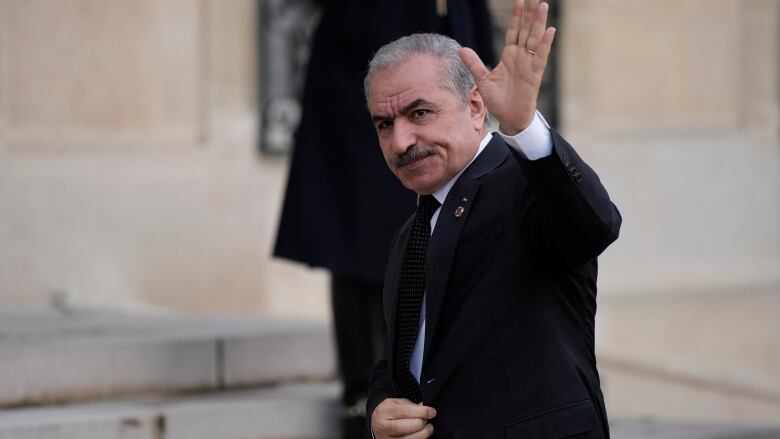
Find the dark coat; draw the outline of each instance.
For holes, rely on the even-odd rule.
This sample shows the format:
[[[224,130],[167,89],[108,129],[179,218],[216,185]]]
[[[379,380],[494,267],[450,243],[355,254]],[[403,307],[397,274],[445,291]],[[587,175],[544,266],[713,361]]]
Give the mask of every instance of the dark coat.
[[[608,425],[594,352],[594,320],[596,308],[597,256],[617,238],[622,218],[595,174],[557,133],[553,132],[553,155],[534,161],[524,160],[497,136],[464,172],[449,193],[443,205],[428,248],[426,274],[427,315],[421,383],[423,402],[438,410],[433,422],[436,438],[556,438],[579,434],[584,438],[608,438]],[[401,229],[393,246],[385,279],[384,304],[388,328],[387,355],[372,371],[367,410],[369,415],[383,399],[399,395],[390,370],[395,357],[396,308],[402,260],[411,225],[411,218]],[[454,213],[459,206],[466,208],[459,218]]]
[[[462,44],[474,48],[489,65],[494,61],[491,39],[491,20],[485,0],[449,0],[447,18],[442,19],[436,15],[435,0],[331,0],[324,3],[323,15],[314,36],[304,93],[302,119],[296,134],[291,166],[274,255],[328,269],[338,275],[380,282],[385,271],[388,249],[393,235],[415,206],[415,194],[403,188],[384,163],[363,95],[363,81],[369,59],[379,47],[402,36],[417,32],[437,32],[451,35]]]

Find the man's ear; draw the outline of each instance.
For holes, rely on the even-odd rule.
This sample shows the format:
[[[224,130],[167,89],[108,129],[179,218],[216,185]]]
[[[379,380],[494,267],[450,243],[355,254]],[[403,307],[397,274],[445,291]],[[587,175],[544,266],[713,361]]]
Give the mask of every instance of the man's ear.
[[[485,123],[486,117],[486,106],[475,84],[470,91],[468,103],[471,118],[474,124],[474,129],[481,130]]]

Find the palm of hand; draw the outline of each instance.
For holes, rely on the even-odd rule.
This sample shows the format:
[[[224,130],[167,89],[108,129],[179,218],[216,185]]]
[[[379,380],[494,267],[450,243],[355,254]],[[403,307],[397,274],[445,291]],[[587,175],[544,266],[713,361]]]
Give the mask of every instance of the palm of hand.
[[[460,53],[462,59],[471,72],[476,84],[489,112],[498,120],[502,132],[512,135],[524,130],[533,120],[542,79],[554,37],[555,28],[546,28],[548,5],[537,0],[530,0],[524,10],[523,0],[517,0],[505,39],[505,44],[500,62],[492,71],[488,70],[473,50],[466,48],[462,49]]]
[[[490,112],[498,120],[503,123],[501,127],[503,132],[513,134],[520,131],[530,124],[533,119],[544,70],[534,70],[533,65],[533,56],[524,49],[514,45],[504,48],[500,63],[491,71],[477,80],[477,86]]]

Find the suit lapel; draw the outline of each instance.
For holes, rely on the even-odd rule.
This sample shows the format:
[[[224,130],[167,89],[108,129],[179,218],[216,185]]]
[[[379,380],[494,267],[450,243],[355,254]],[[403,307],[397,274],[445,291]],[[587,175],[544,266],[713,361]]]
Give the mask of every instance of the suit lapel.
[[[424,371],[429,363],[428,353],[435,334],[452,264],[461,232],[471,213],[471,208],[480,188],[479,178],[501,165],[509,155],[508,148],[499,135],[495,135],[478,157],[467,168],[449,192],[445,201],[441,208],[429,246],[426,258],[426,304],[427,308],[423,366]]]

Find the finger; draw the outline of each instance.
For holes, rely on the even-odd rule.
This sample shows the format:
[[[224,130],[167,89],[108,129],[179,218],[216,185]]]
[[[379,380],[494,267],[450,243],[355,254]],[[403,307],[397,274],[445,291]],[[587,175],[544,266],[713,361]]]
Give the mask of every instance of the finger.
[[[421,430],[413,434],[408,436],[407,439],[423,439],[428,438],[432,436],[434,432],[434,428],[432,424],[427,424],[424,429]]]
[[[426,420],[416,418],[412,419],[398,419],[390,420],[386,423],[386,427],[385,431],[391,436],[402,436],[411,435],[424,429],[428,423]]]
[[[546,28],[546,24],[549,7],[548,3],[542,3],[538,8],[534,16],[533,22],[527,41],[525,42],[525,46],[528,50],[536,52],[538,49]]]
[[[471,73],[474,79],[477,83],[489,73],[488,69],[476,53],[471,48],[460,48],[459,55],[461,59]]]
[[[549,27],[543,35],[542,40],[537,50],[532,62],[532,69],[535,71],[543,71],[546,67],[556,31],[555,27]]]
[[[507,31],[505,35],[505,46],[517,45],[519,29],[521,17],[517,15],[513,14],[510,21]]]
[[[533,18],[538,6],[539,0],[528,0],[525,8],[523,11],[520,28],[518,35],[518,46],[523,48],[530,34],[533,23]]]
[[[388,416],[392,419],[410,419],[414,418],[423,419],[430,419],[435,417],[435,410],[431,407],[416,404],[406,399],[396,399],[388,408]]]
[[[520,28],[523,10],[523,0],[517,0],[513,6],[512,13],[507,30],[505,37],[505,46],[513,45],[517,44],[518,33]]]
[[[516,0],[514,4],[513,5],[512,11],[512,15],[522,19],[524,8],[525,1],[523,0]]]

